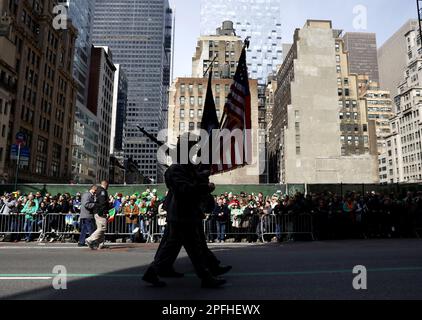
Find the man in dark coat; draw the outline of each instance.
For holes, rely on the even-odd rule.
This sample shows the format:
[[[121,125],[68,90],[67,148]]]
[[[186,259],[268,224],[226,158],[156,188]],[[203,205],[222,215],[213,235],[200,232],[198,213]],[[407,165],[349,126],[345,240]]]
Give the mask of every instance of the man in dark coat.
[[[212,274],[207,257],[207,252],[204,247],[206,247],[203,231],[199,226],[202,226],[203,214],[201,207],[201,202],[203,197],[211,193],[215,188],[214,184],[206,182],[199,174],[194,164],[189,160],[187,164],[180,164],[180,156],[177,160],[165,173],[165,180],[169,193],[166,200],[167,220],[167,236],[157,252],[154,261],[144,275],[143,280],[156,286],[165,286],[165,283],[159,280],[158,275],[164,270],[168,270],[169,264],[174,258],[175,254],[180,252],[180,244],[185,248],[198,276],[202,281],[202,287],[207,288],[216,288],[225,284],[225,280],[217,278]],[[181,153],[180,142],[184,139],[189,139],[189,136],[182,136],[179,141],[178,146],[178,153]],[[187,150],[191,150],[192,146],[192,142]]]
[[[85,241],[90,248],[94,250],[104,243],[105,239],[105,234],[107,226],[107,222],[109,211],[111,208],[109,201],[108,188],[108,181],[102,181],[95,194],[95,207],[94,205],[95,220],[97,228],[95,232]]]

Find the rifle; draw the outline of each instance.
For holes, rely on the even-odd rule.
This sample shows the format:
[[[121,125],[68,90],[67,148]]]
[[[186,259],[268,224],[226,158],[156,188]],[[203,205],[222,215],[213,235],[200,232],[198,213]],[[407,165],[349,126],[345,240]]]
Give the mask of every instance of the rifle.
[[[142,133],[147,137],[153,142],[159,146],[160,147],[164,146],[165,145],[164,143],[160,141],[151,134],[147,132],[144,128],[139,125],[137,127],[141,132]]]
[[[158,146],[159,148],[165,145],[166,144],[160,141],[154,136],[148,132],[142,127],[139,124],[137,127],[140,131],[142,133]],[[170,148],[168,148],[166,152],[167,157],[169,154],[170,156]],[[169,166],[163,164],[164,167],[169,168]]]

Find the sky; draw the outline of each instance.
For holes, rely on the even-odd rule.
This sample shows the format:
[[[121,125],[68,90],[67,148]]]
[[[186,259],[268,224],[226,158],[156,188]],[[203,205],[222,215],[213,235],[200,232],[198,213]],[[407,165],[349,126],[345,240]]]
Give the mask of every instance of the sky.
[[[333,28],[351,32],[373,32],[377,34],[377,41],[379,47],[409,19],[417,17],[416,1],[412,0],[289,0],[280,0],[282,4],[282,15],[281,20],[283,31],[283,43],[293,43],[294,29],[303,27],[307,19],[333,20]],[[170,4],[175,9],[176,17],[175,54],[174,77],[190,76],[191,70],[191,61],[196,47],[197,39],[200,34],[200,0],[170,0]],[[367,30],[358,30],[354,27],[358,17],[353,10],[358,6],[363,6],[367,13]]]

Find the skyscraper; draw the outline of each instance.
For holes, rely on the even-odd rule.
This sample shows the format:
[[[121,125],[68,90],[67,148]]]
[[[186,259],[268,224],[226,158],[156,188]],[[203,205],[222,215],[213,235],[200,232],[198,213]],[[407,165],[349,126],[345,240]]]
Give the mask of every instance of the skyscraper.
[[[379,83],[378,57],[377,54],[377,41],[375,33],[351,32],[347,32],[343,37],[345,48],[349,54],[349,62],[350,72],[353,73],[364,76],[368,76],[369,80],[370,81]]]
[[[275,74],[278,66],[282,61],[281,1],[277,0],[215,0],[211,1],[207,0],[201,0],[201,34],[204,35],[214,34],[216,29],[221,26],[222,22],[228,20],[233,21],[236,34],[244,39],[249,36],[251,37],[251,45],[248,51],[248,65],[250,77],[258,80],[259,84],[265,84],[269,74]]]
[[[409,48],[405,35],[410,31],[418,29],[418,20],[412,19],[408,21],[387,40],[378,50],[378,55],[380,79],[380,85],[381,89],[390,91],[393,97],[398,93],[397,89],[403,77],[403,73],[407,67],[407,55]]]
[[[111,137],[112,115],[113,96],[114,86],[114,74],[116,69],[113,63],[112,53],[108,47],[103,47],[93,46],[91,52],[90,75],[88,101],[88,105],[94,112],[97,117],[99,126],[97,148],[98,148],[97,157],[97,169],[96,177],[97,181],[108,180],[109,178],[110,150]]]
[[[61,2],[68,7],[68,15],[78,32],[78,36],[75,45],[75,52],[73,70],[73,75],[77,85],[77,92],[75,116],[75,127],[73,139],[72,154],[72,174],[74,182],[81,183],[95,183],[97,174],[98,133],[99,129],[99,123],[97,117],[87,103],[90,64],[92,41],[92,30],[95,5],[95,0],[69,0]]]
[[[111,133],[110,148],[110,153],[112,154],[117,153],[121,154],[123,150],[124,142],[124,133],[126,125],[126,117],[127,99],[128,87],[126,74],[120,65],[116,65],[116,69],[114,81],[114,87],[113,100]]]
[[[128,81],[128,102],[126,114],[127,124],[124,151],[126,159],[132,158],[139,165],[144,176],[157,181],[157,161],[156,156],[157,146],[142,135],[135,126],[140,125],[153,134],[157,134],[159,129],[164,125],[167,106],[167,93],[170,80],[172,25],[172,11],[169,6],[168,0],[124,0],[120,1],[108,0],[96,0],[93,39],[96,45],[109,46],[113,54],[113,60],[115,64],[120,64],[126,73]]]

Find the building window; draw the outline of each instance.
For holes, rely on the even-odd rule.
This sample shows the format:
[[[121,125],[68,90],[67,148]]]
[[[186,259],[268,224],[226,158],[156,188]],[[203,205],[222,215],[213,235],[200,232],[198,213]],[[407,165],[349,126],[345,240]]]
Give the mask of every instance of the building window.
[[[39,137],[38,139],[37,146],[37,152],[41,154],[47,154],[47,140],[43,138]]]
[[[195,110],[194,109],[190,109],[189,114],[189,115],[191,119],[195,117]]]
[[[37,157],[36,162],[36,166],[35,171],[37,174],[44,175],[46,174],[46,170],[47,164],[46,160],[42,157]]]
[[[186,100],[184,96],[181,96],[180,99],[180,105],[183,106],[185,105],[185,100]]]
[[[335,46],[336,52],[339,52],[340,51],[340,47],[339,43],[336,43]]]
[[[189,131],[191,131],[195,130],[195,123],[193,122],[189,122]]]
[[[182,118],[182,120],[185,116],[185,110],[184,109],[180,109],[180,118]]]
[[[185,123],[184,122],[180,122],[179,125],[179,130],[180,132],[184,132],[185,130]]]

